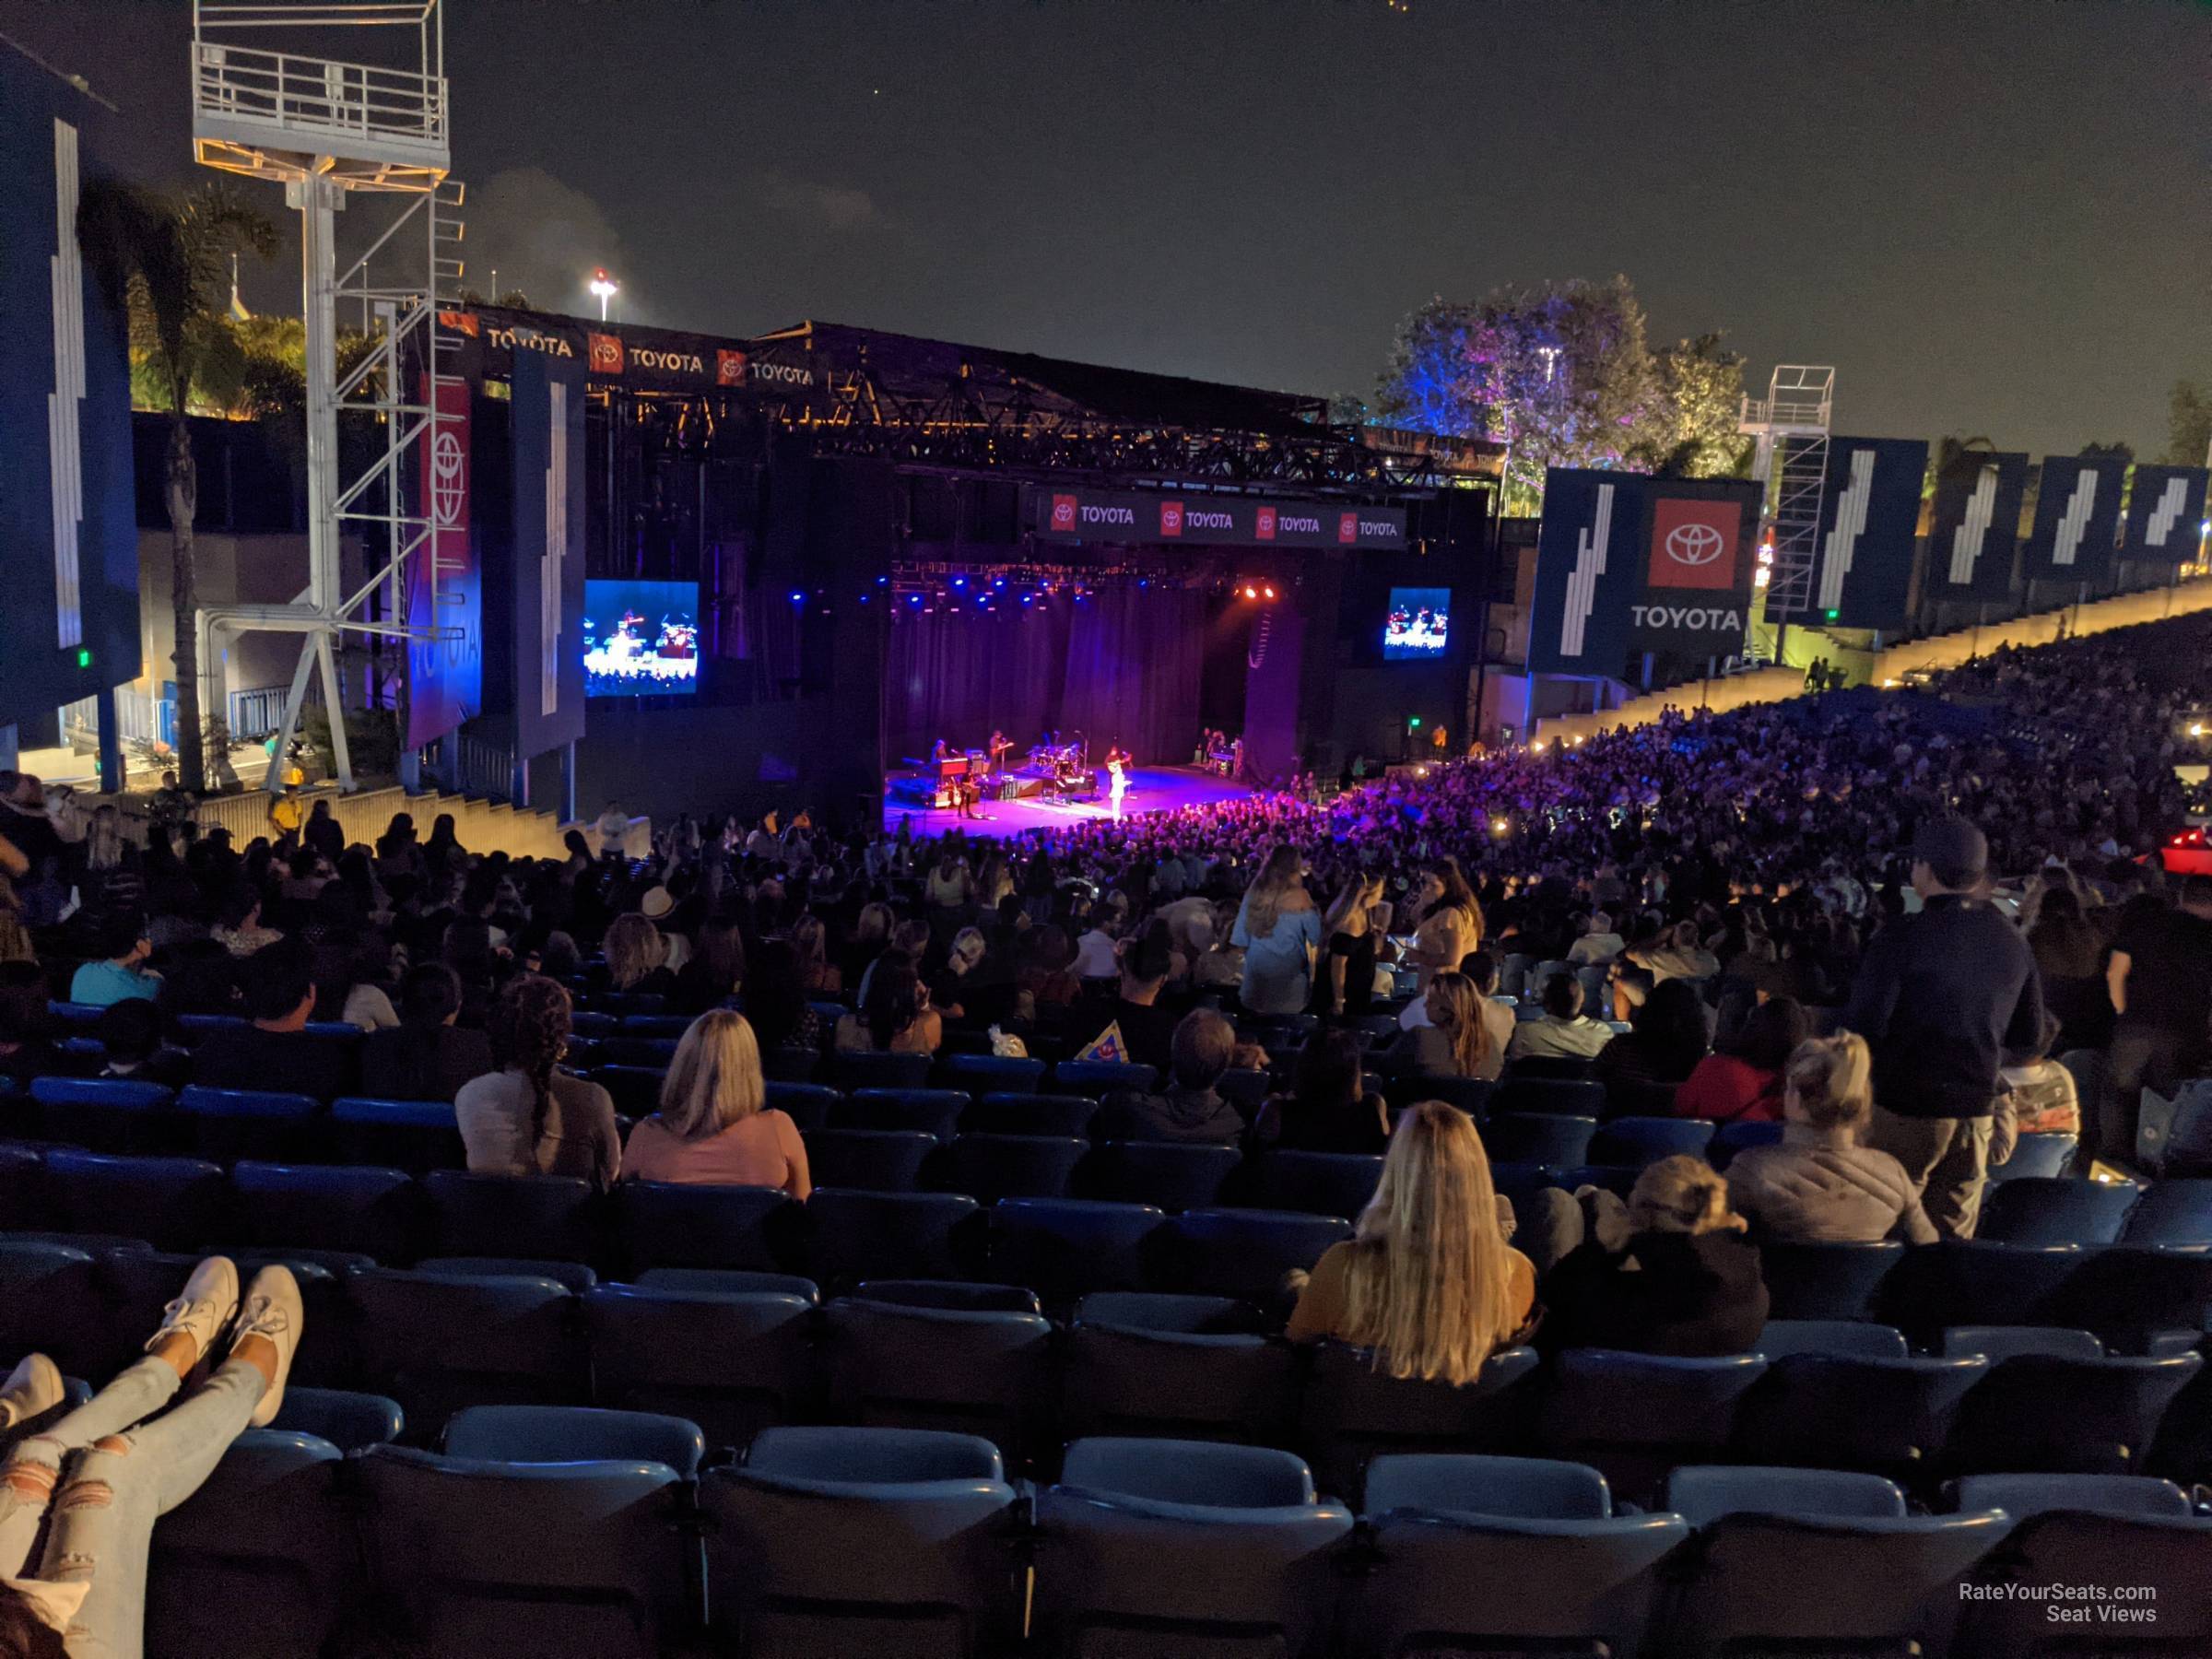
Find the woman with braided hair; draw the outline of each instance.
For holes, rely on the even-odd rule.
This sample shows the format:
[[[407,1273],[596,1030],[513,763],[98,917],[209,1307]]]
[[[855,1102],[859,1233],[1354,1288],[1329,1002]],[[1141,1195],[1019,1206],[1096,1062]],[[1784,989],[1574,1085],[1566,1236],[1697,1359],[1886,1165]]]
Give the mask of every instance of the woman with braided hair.
[[[609,1185],[619,1172],[620,1145],[611,1096],[601,1087],[557,1068],[566,1051],[571,1030],[571,1000],[564,987],[540,975],[522,975],[505,986],[490,1014],[488,1031],[496,1071],[463,1085],[454,1102],[472,1174],[581,1176]]]

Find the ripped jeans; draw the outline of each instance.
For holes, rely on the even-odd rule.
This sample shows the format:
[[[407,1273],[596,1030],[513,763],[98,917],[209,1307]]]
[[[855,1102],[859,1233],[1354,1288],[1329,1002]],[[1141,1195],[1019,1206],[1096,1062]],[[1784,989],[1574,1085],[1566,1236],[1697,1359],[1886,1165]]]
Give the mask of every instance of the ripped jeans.
[[[155,1521],[190,1497],[202,1485],[248,1422],[266,1386],[262,1371],[239,1360],[225,1363],[173,1409],[155,1417],[178,1393],[181,1379],[169,1364],[149,1357],[132,1364],[84,1406],[35,1433],[16,1430],[0,1478],[0,1576],[63,1583],[89,1581],[91,1588],[64,1633],[70,1659],[140,1659],[143,1650],[147,1558]]]

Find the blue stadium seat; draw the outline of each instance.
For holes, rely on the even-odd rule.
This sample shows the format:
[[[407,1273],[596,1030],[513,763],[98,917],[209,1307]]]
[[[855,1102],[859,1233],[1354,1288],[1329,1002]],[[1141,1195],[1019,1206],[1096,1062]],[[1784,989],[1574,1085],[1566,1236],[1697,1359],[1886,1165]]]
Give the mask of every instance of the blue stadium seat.
[[[1281,1338],[1259,1334],[1250,1309],[1234,1299],[1141,1292],[1100,1292],[1081,1299],[1065,1335],[1061,1427],[1067,1436],[1128,1434],[1282,1444],[1295,1420],[1298,1380],[1297,1355]]]
[[[828,1126],[830,1112],[841,1097],[835,1088],[806,1082],[789,1082],[771,1080],[765,1086],[766,1106],[785,1112],[803,1134]]]
[[[442,1449],[448,1457],[506,1463],[642,1462],[665,1464],[686,1480],[695,1478],[705,1457],[706,1444],[698,1426],[679,1417],[632,1410],[577,1406],[485,1405],[465,1408],[451,1417],[442,1438]]]
[[[55,1243],[0,1239],[0,1363],[11,1367],[21,1356],[35,1351],[47,1353],[69,1376],[106,1378],[110,1346],[100,1320],[88,1315],[101,1305],[94,1256],[88,1251]]]
[[[600,1070],[618,1068],[665,1072],[674,1058],[678,1041],[677,1038],[637,1036],[627,1031],[599,1040],[596,1053]]]
[[[1486,1108],[1491,1116],[1515,1112],[1543,1112],[1603,1120],[1606,1109],[1605,1085],[1592,1080],[1526,1077],[1503,1079],[1489,1093]]]
[[[1055,1065],[1051,1078],[1057,1092],[1086,1095],[1101,1100],[1106,1094],[1126,1090],[1145,1093],[1155,1087],[1158,1075],[1153,1065],[1065,1060]]]
[[[1288,1303],[1283,1279],[1292,1270],[1308,1270],[1330,1246],[1352,1237],[1350,1222],[1340,1218],[1255,1210],[1192,1210],[1168,1219],[1151,1241],[1153,1256],[1147,1270],[1147,1288],[1236,1297],[1264,1306]]]
[[[824,1064],[821,1056],[815,1049],[782,1047],[767,1051],[761,1055],[764,1077],[771,1083],[813,1085]]]
[[[1533,1348],[1506,1348],[1491,1355],[1478,1376],[1464,1385],[1393,1378],[1378,1370],[1371,1352],[1325,1341],[1314,1349],[1303,1394],[1300,1440],[1324,1488],[1360,1501],[1367,1511],[1377,1507],[1372,1496],[1359,1500],[1363,1469],[1379,1454],[1507,1449],[1527,1443],[1539,1360]]]
[[[1932,1346],[1945,1327],[1959,1324],[2015,1324],[2054,1322],[2064,1287],[2088,1258],[2076,1245],[2029,1246],[1978,1241],[1947,1240],[1907,1252],[1892,1244],[1896,1267],[1880,1283],[1875,1312],[1902,1328],[1914,1341]],[[1764,1251],[1771,1289],[1775,1248]]]
[[[594,1041],[617,1035],[621,1028],[622,1018],[615,1014],[578,1008],[571,1013],[571,1026],[573,1036]]]
[[[630,1014],[620,1017],[619,1034],[626,1037],[678,1041],[686,1034],[693,1021],[690,1016],[660,1014]]]
[[[1718,1170],[1724,1171],[1738,1153],[1754,1147],[1777,1144],[1782,1140],[1784,1125],[1777,1122],[1758,1121],[1748,1122],[1738,1121],[1719,1125],[1706,1151],[1707,1159]]]
[[[47,1006],[50,1015],[62,1027],[94,1035],[106,1011],[106,1005],[79,1004],[63,1001],[50,1001]]]
[[[421,1183],[431,1211],[431,1250],[437,1255],[484,1256],[518,1255],[561,1261],[591,1261],[600,1258],[599,1212],[593,1183],[579,1177],[477,1175],[455,1171],[434,1171]]]
[[[1670,1652],[1688,1655],[1776,1652],[1905,1652],[1908,1641],[1930,1651],[1958,1608],[1959,1579],[2002,1540],[2008,1520],[2001,1511],[1908,1517],[1894,1486],[1872,1478],[1802,1469],[1787,1479],[1767,1470],[1683,1468],[1668,1482],[1667,1503],[1697,1524],[1696,1551],[1671,1617]]]
[[[1877,1359],[1905,1359],[1909,1347],[1901,1332],[1889,1325],[1850,1320],[1768,1320],[1754,1350],[1771,1361],[1791,1354],[1811,1354]]]
[[[0,1218],[10,1231],[42,1225],[46,1218],[42,1189],[43,1166],[40,1154],[30,1147],[0,1145]]]
[[[500,1277],[550,1278],[573,1294],[580,1295],[594,1288],[598,1281],[596,1271],[587,1264],[561,1261],[539,1261],[519,1257],[465,1256],[427,1256],[413,1264],[415,1272],[461,1277]]]
[[[830,1077],[837,1087],[847,1091],[865,1088],[925,1088],[933,1063],[931,1055],[840,1051],[830,1058]]]
[[[2101,1182],[2087,1180],[2024,1177],[2006,1182],[1986,1194],[1976,1236],[1984,1241],[2037,1246],[2062,1244],[2098,1245],[2114,1242],[2137,1198],[2137,1189],[2126,1182]]]
[[[797,1297],[810,1307],[819,1305],[819,1289],[812,1280],[794,1274],[728,1269],[664,1267],[648,1269],[633,1280],[638,1287],[653,1289],[723,1295],[771,1295]]]
[[[1992,1509],[2005,1510],[2016,1524],[2041,1514],[2056,1511],[2112,1515],[2190,1517],[2194,1512],[2189,1495],[2171,1481],[2151,1477],[2073,1474],[2016,1473],[1966,1476],[1945,1486],[1946,1507],[1955,1512]]]
[[[1591,1464],[1602,1470],[1618,1491],[1637,1503],[1647,1499],[1666,1469],[1719,1453],[1730,1443],[1742,1401],[1766,1372],[1767,1361],[1752,1355],[1709,1358],[1672,1358],[1599,1349],[1571,1349],[1556,1356],[1540,1413],[1540,1441],[1550,1454]]]
[[[663,994],[630,993],[601,991],[590,998],[594,1007],[625,1020],[630,1017],[658,1015],[665,1012],[666,997]]]
[[[994,1277],[1032,1288],[1053,1305],[1095,1291],[1135,1290],[1145,1284],[1147,1241],[1166,1223],[1163,1212],[1153,1206],[1073,1199],[1005,1199],[991,1211],[990,1270]]]
[[[1945,1453],[1949,1467],[1971,1472],[2038,1472],[2123,1475],[2136,1472],[2170,1405],[2203,1367],[2201,1355],[2186,1353],[2160,1358],[2124,1356],[2084,1359],[2023,1354],[1999,1363],[1963,1403]]]
[[[804,1135],[811,1178],[817,1185],[868,1192],[911,1194],[918,1188],[924,1166],[942,1143],[923,1131],[876,1129],[831,1128]]]
[[[1594,1077],[1594,1062],[1590,1059],[1560,1055],[1523,1056],[1507,1062],[1504,1067],[1504,1076],[1509,1078],[1585,1080]]]
[[[916,1131],[947,1142],[957,1134],[960,1117],[970,1104],[970,1096],[958,1089],[863,1088],[855,1089],[830,1111],[830,1124],[834,1129]]]
[[[129,1158],[57,1149],[45,1154],[42,1184],[45,1218],[59,1230],[99,1231],[126,1220],[131,1235],[147,1240],[159,1248],[186,1251],[223,1234],[229,1193],[221,1170],[213,1163],[185,1158]]]
[[[2016,1357],[2035,1356],[2093,1360],[2105,1357],[2104,1344],[2093,1333],[2052,1325],[1954,1325],[1942,1331],[1937,1350],[1947,1356],[1981,1354],[1994,1366]]]
[[[2018,1136],[2012,1155],[2003,1162],[1989,1165],[1986,1180],[1992,1184],[2025,1178],[2048,1179],[2062,1177],[2074,1158],[2077,1142],[2076,1135],[2059,1133],[2031,1133]]]
[[[2120,1236],[2121,1241],[2135,1246],[2178,1245],[2212,1245],[2212,1179],[2163,1179],[2145,1190],[2135,1208],[2130,1212]]]
[[[1085,1137],[1100,1102],[1087,1096],[1047,1094],[993,1093],[981,1096],[960,1120],[964,1132],[1052,1137]]]
[[[334,1151],[341,1161],[400,1169],[418,1176],[436,1169],[465,1169],[467,1158],[452,1103],[388,1100],[364,1097],[345,1097],[334,1102],[329,1122]]]
[[[902,1307],[960,1312],[994,1312],[1039,1314],[1043,1311],[1036,1292],[1019,1286],[974,1281],[889,1277],[864,1280],[850,1292],[854,1300]]]
[[[1905,1258],[1904,1245],[1892,1241],[1864,1243],[1809,1243],[1761,1241],[1761,1266],[1770,1295],[1770,1317],[1791,1320],[1853,1320],[1876,1317],[1880,1306],[1880,1288],[1889,1273]]]
[[[355,1452],[371,1444],[396,1442],[404,1430],[406,1418],[397,1402],[384,1396],[352,1391],[293,1385],[288,1385],[273,1429],[313,1437],[329,1442],[341,1453]]]
[[[1979,1356],[1877,1359],[1800,1352],[1777,1358],[1742,1403],[1731,1449],[1747,1463],[1875,1472],[1902,1478],[1932,1461],[1944,1445],[1962,1399],[1990,1374],[1989,1363]]]
[[[1478,1121],[1497,1107],[1499,1085],[1481,1078],[1404,1074],[1391,1077],[1383,1088],[1386,1100],[1393,1109],[1401,1109],[1432,1099],[1452,1106]],[[1575,1111],[1587,1110],[1590,1102],[1584,1098]],[[1524,1104],[1515,1110],[1536,1110]]]
[[[241,1432],[197,1490],[155,1524],[147,1559],[144,1638],[147,1653],[224,1654],[229,1659],[288,1659],[320,1651],[338,1625],[358,1569],[353,1518],[335,1491],[343,1449],[324,1439],[279,1426]]]
[[[382,1445],[363,1453],[357,1465],[366,1507],[377,1588],[404,1609],[408,1629],[426,1651],[449,1654],[512,1653],[564,1659],[620,1655],[654,1659],[688,1621],[687,1544],[678,1529],[680,1477],[665,1464],[631,1460],[530,1464],[469,1460]]]
[[[241,1160],[233,1167],[230,1179],[234,1223],[228,1235],[241,1244],[269,1248],[295,1246],[360,1253],[383,1265],[405,1265],[418,1255],[423,1223],[421,1193],[403,1171],[391,1169],[277,1164]]]
[[[713,1446],[745,1446],[761,1430],[794,1420],[813,1394],[812,1297],[768,1292],[725,1293],[648,1285],[611,1285],[590,1291],[581,1301],[591,1353],[594,1400],[601,1406],[634,1411],[668,1413],[696,1422]]]
[[[589,1077],[608,1092],[618,1114],[635,1120],[649,1116],[659,1111],[660,1094],[665,1076],[665,1065],[605,1063],[594,1065]]]
[[[1613,1514],[1603,1476],[1583,1465],[1534,1459],[1422,1454],[1378,1457],[1369,1468],[1367,1510],[1377,1564],[1348,1590],[1340,1628],[1353,1659],[1394,1659],[1409,1653],[1640,1652],[1661,1599],[1665,1565],[1688,1541],[1688,1526],[1672,1514]],[[1506,1593],[1469,1594],[1477,1584]]]
[[[1599,1125],[1596,1118],[1555,1113],[1521,1112],[1491,1114],[1480,1131],[1485,1148],[1494,1164],[1500,1162],[1524,1162],[1570,1167],[1588,1162],[1589,1146]]]
[[[833,1300],[824,1312],[824,1355],[831,1416],[865,1426],[929,1429],[981,1435],[1018,1458],[1036,1442],[1041,1425],[1053,1327],[1037,1313],[925,1308],[853,1299]]]
[[[2000,1560],[1992,1563],[1987,1576],[2008,1586],[2002,1597],[1963,1603],[1949,1650],[1952,1659],[2016,1659],[2019,1655],[2067,1651],[2053,1635],[2078,1636],[2074,1651],[2112,1659],[2130,1654],[2180,1655],[2212,1652],[2212,1596],[2201,1593],[2212,1547],[2212,1519],[2168,1514],[2120,1513],[2101,1505],[2056,1509],[2014,1521]],[[2132,1611],[2156,1611],[2156,1620],[2124,1627],[2106,1621],[2087,1628],[2053,1626],[2050,1615],[2054,1597],[2078,1596],[2084,1585],[2153,1587],[2157,1601],[2135,1603]]]
[[[872,1652],[945,1656],[1004,1651],[1018,1638],[1020,1617],[1013,1533],[1017,1493],[1005,1478],[1000,1454],[987,1441],[950,1433],[880,1429],[767,1429],[753,1441],[743,1467],[709,1470],[699,1495],[709,1524],[709,1577],[715,1624],[743,1653],[793,1654]]]
[[[177,1296],[202,1256],[202,1252],[175,1253],[128,1250],[103,1252],[97,1260],[98,1306],[103,1317],[87,1322],[86,1335],[103,1344],[101,1357],[82,1374],[104,1378],[137,1359],[143,1340],[159,1323],[165,1304]],[[294,1359],[293,1375],[298,1382],[312,1386],[350,1382],[348,1346],[349,1307],[344,1293],[344,1277],[367,1258],[336,1253],[321,1262],[308,1260],[318,1252],[288,1251],[281,1256],[300,1285],[305,1310],[304,1326]],[[276,1258],[229,1250],[243,1284],[263,1262]]]
[[[1668,1156],[1682,1155],[1702,1158],[1715,1132],[1713,1124],[1693,1118],[1621,1117],[1604,1124],[1594,1137],[1587,1163],[1640,1169]]]
[[[962,1134],[945,1148],[934,1166],[931,1184],[973,1196],[986,1206],[1006,1197],[1062,1197],[1067,1194],[1077,1165],[1090,1150],[1088,1141],[1074,1136],[1057,1137],[1036,1135]]]
[[[900,1277],[963,1277],[981,1243],[982,1208],[965,1194],[864,1192],[825,1187],[817,1189],[805,1207],[805,1256],[810,1276],[825,1287],[847,1285],[869,1278]]]
[[[1106,1201],[1147,1205],[1170,1212],[1205,1208],[1219,1201],[1228,1180],[1239,1171],[1241,1156],[1234,1147],[1160,1142],[1101,1142],[1075,1175],[1077,1189],[1085,1196]]]
[[[241,1015],[183,1014],[177,1017],[175,1023],[182,1041],[188,1049],[194,1046],[208,1032],[219,1030],[243,1030],[248,1022]]]
[[[575,1315],[577,1300],[553,1279],[452,1277],[392,1270],[356,1273],[346,1288],[355,1312],[354,1335],[359,1378],[368,1387],[400,1402],[411,1441],[434,1438],[453,1412],[469,1405],[506,1403],[581,1404],[588,1397],[585,1356]]]
[[[779,1245],[790,1220],[791,1201],[781,1189],[628,1181],[618,1183],[611,1197],[615,1255],[632,1277],[661,1266],[773,1271],[782,1264]]]
[[[178,1097],[177,1109],[190,1121],[196,1155],[217,1161],[230,1162],[241,1159],[288,1159],[304,1158],[320,1149],[324,1105],[310,1095],[291,1092],[208,1088],[195,1085],[183,1089]]]
[[[37,1107],[37,1129],[41,1137],[113,1153],[171,1153],[185,1150],[185,1127],[174,1116],[174,1091],[159,1084],[124,1079],[45,1077],[32,1079],[29,1091]]]
[[[2212,1307],[2212,1252],[2190,1245],[2118,1245],[2083,1252],[2056,1291],[2043,1318],[2093,1332],[2117,1353],[2144,1353],[2163,1348],[2174,1332],[2204,1334]]]
[[[1033,1094],[1038,1090],[1047,1069],[1044,1061],[1027,1057],[989,1054],[952,1054],[943,1057],[939,1067],[950,1086],[979,1096],[988,1093]]]
[[[1329,1559],[1353,1527],[1349,1510],[1315,1499],[1305,1466],[1288,1452],[1194,1441],[1085,1439],[1068,1447],[1062,1481],[1037,1499],[1036,1628],[1047,1650],[1072,1654],[1139,1641],[1146,1650],[1306,1653],[1325,1635],[1335,1591]]]
[[[1272,1149],[1253,1159],[1246,1171],[1247,1180],[1231,1184],[1240,1200],[1265,1209],[1355,1218],[1364,1210],[1380,1179],[1382,1162],[1381,1156]]]
[[[1232,1069],[1222,1076],[1216,1085],[1217,1091],[1223,1099],[1247,1114],[1255,1112],[1272,1091],[1273,1080],[1267,1071],[1257,1069]]]

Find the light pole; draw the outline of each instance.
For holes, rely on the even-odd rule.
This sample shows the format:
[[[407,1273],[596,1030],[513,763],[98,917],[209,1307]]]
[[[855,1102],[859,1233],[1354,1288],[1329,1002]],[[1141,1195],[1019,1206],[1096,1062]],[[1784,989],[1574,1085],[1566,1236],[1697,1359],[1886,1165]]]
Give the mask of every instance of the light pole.
[[[598,298],[601,308],[601,319],[603,323],[608,320],[608,301],[619,289],[619,285],[608,276],[606,272],[602,268],[596,270],[588,286],[591,292]]]

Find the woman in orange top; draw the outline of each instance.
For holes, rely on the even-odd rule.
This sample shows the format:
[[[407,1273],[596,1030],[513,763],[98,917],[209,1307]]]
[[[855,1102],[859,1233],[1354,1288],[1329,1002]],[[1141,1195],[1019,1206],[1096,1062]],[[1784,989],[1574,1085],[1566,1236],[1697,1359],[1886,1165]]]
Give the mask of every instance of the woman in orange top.
[[[733,1011],[716,1010],[701,1015],[687,1030],[663,1082],[659,1112],[636,1124],[627,1144],[624,1178],[660,1182],[780,1188],[803,1202],[812,1191],[806,1152],[794,1123],[784,1112],[765,1107],[765,1087],[758,1042],[747,1019]]]

